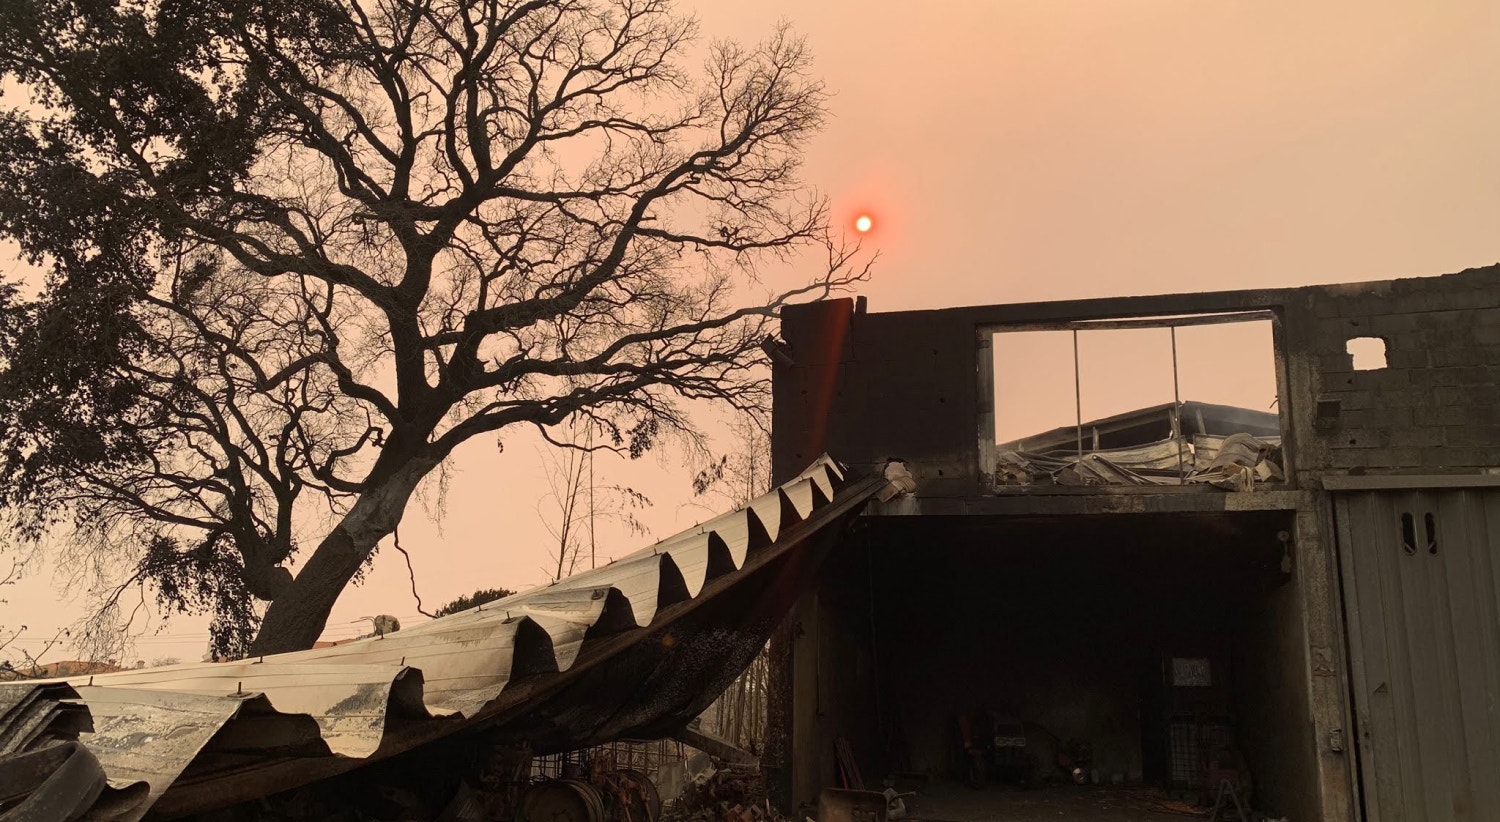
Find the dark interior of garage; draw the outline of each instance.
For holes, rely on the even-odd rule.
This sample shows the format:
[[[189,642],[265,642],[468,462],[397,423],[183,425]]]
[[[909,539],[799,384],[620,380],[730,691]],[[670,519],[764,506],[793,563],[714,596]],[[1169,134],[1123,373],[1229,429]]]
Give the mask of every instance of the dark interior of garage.
[[[1298,685],[1306,668],[1290,571],[1289,515],[1282,511],[1208,514],[1136,514],[1013,518],[986,516],[894,516],[865,518],[826,566],[816,600],[816,646],[801,649],[799,670],[815,667],[821,785],[844,785],[852,767],[868,786],[892,774],[919,792],[910,802],[913,817],[934,819],[1003,818],[1006,805],[1035,805],[1037,797],[1156,788],[1152,795],[1185,802],[1212,791],[1227,775],[1261,811],[1300,807],[1316,786],[1302,783],[1312,751],[1306,732],[1308,710]],[[799,676],[799,700],[808,695]]]

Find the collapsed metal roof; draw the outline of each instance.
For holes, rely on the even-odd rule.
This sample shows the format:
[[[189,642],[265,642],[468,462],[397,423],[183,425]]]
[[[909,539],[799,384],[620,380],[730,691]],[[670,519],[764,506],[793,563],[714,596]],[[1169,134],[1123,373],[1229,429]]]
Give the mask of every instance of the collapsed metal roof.
[[[180,665],[67,680],[77,694],[49,692],[53,704],[86,706],[93,729],[77,736],[116,790],[144,784],[137,801],[99,803],[86,818],[127,820],[173,817],[224,806],[316,781],[471,728],[484,727],[542,752],[566,750],[628,735],[646,738],[670,734],[704,709],[761,649],[794,600],[810,585],[818,564],[842,528],[873,495],[893,495],[896,485],[879,475],[849,481],[826,455],[793,480],[733,511],[609,564],[546,586],[393,633],[331,647],[232,662]],[[0,685],[0,705],[36,703],[35,682]]]
[[[1150,445],[1175,436],[1197,436],[1222,437],[1238,433],[1246,433],[1261,439],[1280,437],[1280,420],[1278,414],[1259,410],[1189,400],[1151,406],[1077,424],[1064,426],[997,445],[999,449],[1035,453],[1048,453],[1054,451],[1072,451],[1080,437],[1091,450],[1122,449]]]
[[[1154,406],[1054,430],[994,446],[994,486],[1067,485],[1210,485],[1229,490],[1247,490],[1259,483],[1284,481],[1279,420],[1276,414],[1248,409],[1188,401]]]

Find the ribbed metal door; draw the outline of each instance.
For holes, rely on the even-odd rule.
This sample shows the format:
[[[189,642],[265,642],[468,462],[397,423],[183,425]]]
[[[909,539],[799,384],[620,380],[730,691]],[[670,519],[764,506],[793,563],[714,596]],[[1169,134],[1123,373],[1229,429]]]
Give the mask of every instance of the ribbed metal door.
[[[1500,821],[1500,575],[1500,488],[1408,491],[1376,491],[1339,494],[1336,505],[1345,607],[1349,630],[1360,777],[1367,820],[1374,822]]]

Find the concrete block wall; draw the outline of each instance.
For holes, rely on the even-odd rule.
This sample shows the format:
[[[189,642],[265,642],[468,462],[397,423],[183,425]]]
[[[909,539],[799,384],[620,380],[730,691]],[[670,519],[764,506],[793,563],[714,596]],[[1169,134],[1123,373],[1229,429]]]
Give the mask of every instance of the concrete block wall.
[[[1296,464],[1303,475],[1411,472],[1469,472],[1500,467],[1500,265],[1441,277],[1289,290],[1285,310],[1286,345],[1299,438]],[[1371,370],[1356,370],[1347,345],[1355,338],[1377,338],[1385,343],[1386,366]]]
[[[891,456],[909,460],[925,493],[937,496],[981,493],[977,425],[986,399],[978,393],[978,329],[1007,323],[1270,309],[1279,315],[1278,343],[1283,360],[1282,415],[1298,483],[1313,489],[1326,473],[1471,472],[1500,466],[1500,269],[1499,265],[1438,277],[1292,289],[1135,297],[870,314],[856,313],[850,299],[787,308],[783,315],[783,334],[794,362],[774,367],[774,471],[779,478],[790,477],[825,450],[850,463],[874,465]],[[1386,368],[1356,371],[1347,345],[1362,336],[1386,341]]]

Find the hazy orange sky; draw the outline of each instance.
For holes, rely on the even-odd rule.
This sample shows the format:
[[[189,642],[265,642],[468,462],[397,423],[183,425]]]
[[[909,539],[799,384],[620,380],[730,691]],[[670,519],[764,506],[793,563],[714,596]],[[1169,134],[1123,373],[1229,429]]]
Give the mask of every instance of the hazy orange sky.
[[[1184,0],[932,0],[922,3],[839,0],[701,0],[680,5],[701,18],[705,36],[757,40],[783,19],[807,37],[833,93],[834,118],[810,152],[806,178],[832,197],[842,225],[867,212],[877,221],[866,243],[882,252],[873,280],[861,288],[874,311],[1095,296],[1294,285],[1445,273],[1500,260],[1500,5],[1493,0],[1324,2]],[[526,587],[545,580],[546,535],[537,518],[540,471],[531,441],[520,438],[502,454],[486,441],[461,450],[441,530],[413,509],[401,534],[429,607],[482,586]],[[1,593],[0,626],[30,625],[21,642],[30,649],[78,614],[43,568]],[[336,608],[329,636],[354,636],[359,615],[415,615],[402,558],[387,549],[364,587],[349,590]],[[600,459],[599,473],[644,488],[658,503],[646,516],[658,538],[707,515],[684,505],[688,482],[679,470],[649,459],[634,465]],[[207,642],[201,620],[181,619],[138,643],[138,657],[198,658]],[[1265,358],[1253,345],[1226,345],[1227,357]],[[623,554],[640,541],[612,540],[600,555]],[[1120,370],[1097,358],[1091,367],[1101,383]],[[1017,363],[1019,378],[1038,377],[1042,366]],[[1216,360],[1199,356],[1195,368],[1212,375]],[[1116,396],[1101,384],[1090,397]],[[1152,391],[1164,390],[1156,365]]]

